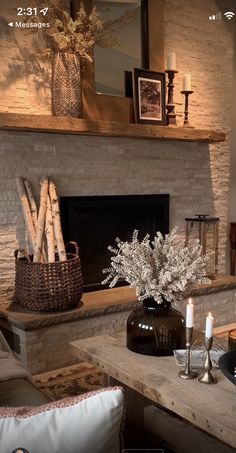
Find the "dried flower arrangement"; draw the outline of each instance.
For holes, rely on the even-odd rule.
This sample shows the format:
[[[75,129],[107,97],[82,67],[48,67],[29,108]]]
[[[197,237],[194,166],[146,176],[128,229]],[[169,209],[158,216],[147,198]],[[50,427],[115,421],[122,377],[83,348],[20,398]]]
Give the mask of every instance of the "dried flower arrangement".
[[[136,289],[136,293],[139,299],[153,298],[158,303],[162,303],[164,299],[170,302],[176,302],[183,298],[183,292],[194,284],[199,283],[210,283],[209,279],[205,277],[206,269],[207,256],[202,256],[202,247],[197,240],[192,246],[185,246],[182,240],[177,237],[175,227],[169,234],[163,237],[161,233],[157,232],[152,243],[147,234],[140,243],[138,239],[138,231],[135,229],[131,242],[122,242],[118,237],[116,240],[118,249],[110,246],[107,248],[115,255],[111,257],[111,267],[102,271],[109,274],[101,284],[109,283],[109,287],[114,287],[119,280],[123,279]]]
[[[83,1],[81,0],[79,9],[76,14],[76,18],[74,21],[66,9],[66,4],[65,0],[49,0],[44,4],[39,0],[35,0],[41,9],[48,7],[47,20],[51,26],[43,31],[43,35],[48,37],[50,41],[50,46],[40,53],[48,57],[54,51],[68,51],[74,53],[85,60],[92,61],[91,51],[95,44],[105,47],[112,47],[119,44],[118,40],[113,32],[121,25],[125,23],[129,23],[136,14],[136,10],[128,11],[121,17],[115,20],[111,20],[104,22],[101,20],[100,16],[95,7],[92,10],[90,14],[86,14]],[[34,18],[30,17],[31,23],[33,20],[38,21],[38,17]],[[42,31],[32,28],[33,32]]]

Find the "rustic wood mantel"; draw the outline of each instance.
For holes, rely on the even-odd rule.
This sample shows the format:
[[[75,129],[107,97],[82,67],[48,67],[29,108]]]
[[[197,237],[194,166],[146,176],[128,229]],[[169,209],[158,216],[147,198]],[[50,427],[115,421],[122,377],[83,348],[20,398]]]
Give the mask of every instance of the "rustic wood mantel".
[[[72,118],[60,117],[44,115],[34,115],[7,113],[0,113],[0,129],[5,130],[54,133],[73,134],[83,135],[119,137],[142,139],[168,140],[213,143],[224,141],[226,137],[225,133],[219,131],[194,129],[160,126],[146,125],[127,123],[100,121]]]

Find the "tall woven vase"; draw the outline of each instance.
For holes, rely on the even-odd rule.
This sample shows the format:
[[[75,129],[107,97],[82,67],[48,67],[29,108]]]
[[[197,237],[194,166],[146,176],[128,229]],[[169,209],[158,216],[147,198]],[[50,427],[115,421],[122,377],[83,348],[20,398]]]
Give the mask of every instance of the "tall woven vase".
[[[53,115],[59,116],[74,117],[79,118],[81,111],[81,82],[80,61],[79,56],[72,52],[65,52],[59,51],[54,53],[52,65],[52,111]]]

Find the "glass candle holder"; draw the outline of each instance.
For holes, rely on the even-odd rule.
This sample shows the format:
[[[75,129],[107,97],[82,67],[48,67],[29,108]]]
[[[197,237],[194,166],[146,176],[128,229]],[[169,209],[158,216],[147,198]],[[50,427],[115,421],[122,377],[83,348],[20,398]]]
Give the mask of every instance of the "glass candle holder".
[[[228,338],[228,350],[231,351],[236,351],[236,329],[229,331]]]

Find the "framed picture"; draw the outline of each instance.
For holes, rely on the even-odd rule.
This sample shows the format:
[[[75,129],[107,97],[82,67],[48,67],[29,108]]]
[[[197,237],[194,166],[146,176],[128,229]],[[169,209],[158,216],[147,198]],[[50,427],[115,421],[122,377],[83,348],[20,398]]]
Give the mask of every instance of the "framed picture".
[[[130,71],[126,70],[125,72],[124,70],[124,79],[125,97],[132,98],[133,98],[133,80],[132,71]]]
[[[165,73],[160,73],[145,69],[133,68],[133,83],[134,105],[135,119],[136,123],[166,125],[165,97]]]

